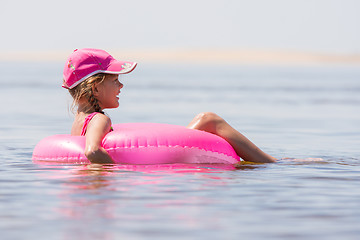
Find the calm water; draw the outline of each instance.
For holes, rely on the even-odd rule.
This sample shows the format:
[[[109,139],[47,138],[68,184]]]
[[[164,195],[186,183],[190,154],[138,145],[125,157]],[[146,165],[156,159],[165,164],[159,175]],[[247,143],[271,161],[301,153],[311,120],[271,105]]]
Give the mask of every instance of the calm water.
[[[345,66],[299,67],[232,66],[185,66],[140,64],[136,71],[122,79],[125,85],[120,100],[120,109],[108,111],[114,123],[127,122],[156,122],[186,125],[197,112],[215,111],[267,152],[282,160],[275,164],[255,165],[244,165],[241,169],[196,165],[142,166],[130,168],[69,165],[34,165],[31,160],[32,151],[36,143],[45,136],[69,132],[73,115],[67,110],[71,100],[65,90],[59,87],[63,63],[36,63],[1,63],[0,92],[1,99],[0,138],[0,239],[358,239],[360,234],[360,68]]]

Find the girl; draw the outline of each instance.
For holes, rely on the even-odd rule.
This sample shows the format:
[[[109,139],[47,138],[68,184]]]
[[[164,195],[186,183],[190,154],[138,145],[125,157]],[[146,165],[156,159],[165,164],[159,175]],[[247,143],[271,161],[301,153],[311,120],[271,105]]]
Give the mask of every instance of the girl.
[[[118,79],[119,74],[125,74],[130,72],[136,67],[137,63],[124,61],[118,61],[105,51],[97,49],[80,49],[73,52],[70,56],[64,68],[63,81],[63,87],[68,89],[74,100],[73,104],[77,107],[77,113],[71,130],[71,134],[77,136],[86,136],[85,156],[93,163],[114,163],[109,155],[101,146],[101,142],[106,134],[112,131],[110,118],[104,114],[103,110],[107,108],[116,108],[119,106],[118,97],[123,86]],[[193,129],[197,129],[215,134],[223,138],[231,144],[239,156],[246,161],[265,163],[275,162],[275,158],[265,153],[244,136],[232,127],[223,119],[216,114],[207,112],[197,115],[190,123],[187,127]]]

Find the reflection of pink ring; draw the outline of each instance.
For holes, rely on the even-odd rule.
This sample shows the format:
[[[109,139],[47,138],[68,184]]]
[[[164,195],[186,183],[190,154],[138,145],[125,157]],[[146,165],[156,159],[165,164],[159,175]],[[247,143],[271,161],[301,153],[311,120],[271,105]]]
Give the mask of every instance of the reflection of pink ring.
[[[114,130],[106,135],[102,142],[102,146],[110,155],[116,163],[123,164],[160,164],[183,163],[215,163],[232,164],[238,162],[240,159],[230,144],[220,137],[213,134],[202,131],[190,129],[181,126],[165,124],[151,123],[127,123],[113,125]],[[35,163],[90,163],[84,154],[85,144],[85,137],[81,136],[59,135],[55,135],[46,138],[40,141],[35,147],[32,158]]]

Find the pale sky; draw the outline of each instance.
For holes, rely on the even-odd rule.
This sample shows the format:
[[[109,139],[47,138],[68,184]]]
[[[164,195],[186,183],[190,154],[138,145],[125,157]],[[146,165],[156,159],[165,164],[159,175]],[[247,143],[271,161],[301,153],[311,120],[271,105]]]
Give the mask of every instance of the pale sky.
[[[2,33],[1,38],[0,52],[19,51],[48,51],[59,50],[69,51],[75,48],[92,47],[107,49],[111,48],[124,49],[143,49],[206,48],[229,49],[233,48],[246,49],[281,50],[349,54],[360,54],[360,0],[199,0],[95,0],[78,1],[74,0],[60,0],[56,1],[48,0],[1,0],[0,16]]]

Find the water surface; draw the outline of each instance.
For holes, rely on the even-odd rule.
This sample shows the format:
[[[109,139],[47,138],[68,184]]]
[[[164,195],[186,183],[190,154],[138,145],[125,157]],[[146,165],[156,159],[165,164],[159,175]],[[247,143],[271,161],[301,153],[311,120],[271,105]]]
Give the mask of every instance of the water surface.
[[[181,165],[128,167],[124,166],[38,165],[32,163],[31,156],[35,144],[45,136],[69,132],[73,115],[67,110],[71,100],[66,91],[60,87],[62,63],[25,62],[19,63],[3,62],[0,66],[2,74],[0,78],[2,106],[0,122],[0,231],[3,239],[190,239],[357,239],[360,234],[360,193],[358,189],[360,177],[360,110],[360,68],[352,66],[314,66],[310,67],[250,66],[208,66],[140,64],[134,72],[121,79],[124,83],[119,109],[108,111],[114,123],[129,122],[155,122],[185,125],[199,112],[208,111],[216,112],[267,152],[281,160],[275,164],[254,165],[246,164],[236,169],[219,165]]]

